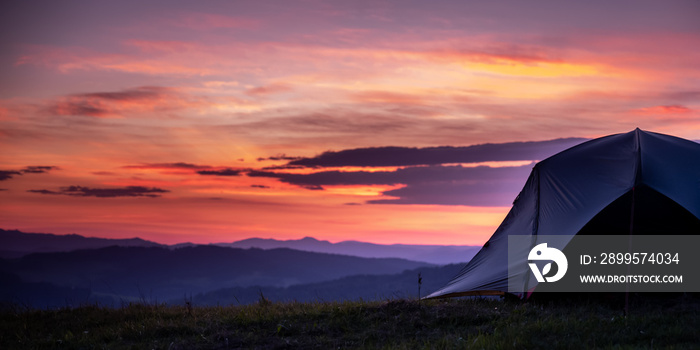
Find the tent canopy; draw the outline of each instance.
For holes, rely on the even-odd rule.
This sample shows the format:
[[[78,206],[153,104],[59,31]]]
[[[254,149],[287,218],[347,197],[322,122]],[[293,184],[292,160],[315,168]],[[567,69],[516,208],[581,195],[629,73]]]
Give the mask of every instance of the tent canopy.
[[[567,149],[536,164],[507,216],[482,248],[446,286],[431,294],[427,298],[473,295],[503,294],[508,291],[509,274],[508,263],[508,235],[544,235],[609,234],[670,234],[697,234],[700,230],[700,144],[676,137],[636,129],[630,132],[598,138]],[[530,273],[525,270],[513,273]],[[522,247],[529,251],[530,247]]]

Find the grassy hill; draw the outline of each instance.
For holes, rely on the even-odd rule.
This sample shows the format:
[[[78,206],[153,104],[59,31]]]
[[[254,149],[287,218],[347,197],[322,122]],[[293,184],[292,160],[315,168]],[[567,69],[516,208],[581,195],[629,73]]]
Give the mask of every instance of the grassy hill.
[[[255,304],[244,306],[210,307],[147,305],[130,305],[114,309],[89,306],[72,309],[30,311],[6,308],[0,312],[0,349],[76,348],[221,349],[254,348],[262,349],[283,348],[323,349],[352,348],[447,349],[490,348],[500,349],[575,348],[658,348],[695,349],[700,343],[700,301],[694,297],[683,296],[674,299],[650,300],[646,298],[631,301],[628,315],[624,316],[619,299],[608,302],[529,302],[476,299],[423,301],[403,300],[373,302],[301,303],[272,303],[264,299]]]
[[[422,279],[421,294],[424,296],[440,288],[462,269],[462,265],[453,264],[444,266],[430,267],[423,267],[396,274],[370,275],[355,275],[328,281],[284,287],[259,286],[226,288],[192,296],[190,300],[194,305],[202,306],[209,305],[247,304],[256,302],[261,292],[269,301],[280,302],[298,301],[296,302],[355,300],[380,300],[404,298],[416,298],[418,294],[417,274],[421,273]],[[168,302],[175,304],[183,304],[183,297]]]

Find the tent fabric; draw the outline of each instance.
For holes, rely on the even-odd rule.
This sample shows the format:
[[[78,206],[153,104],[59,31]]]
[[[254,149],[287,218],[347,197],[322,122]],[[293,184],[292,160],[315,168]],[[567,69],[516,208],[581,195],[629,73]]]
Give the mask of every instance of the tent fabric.
[[[629,223],[631,210],[625,208],[624,202],[640,202],[639,207],[648,206],[646,212],[655,212],[654,203],[664,203],[665,197],[683,213],[675,215],[694,222],[689,224],[694,229],[700,228],[700,144],[672,136],[644,131],[637,128],[631,132],[607,136],[585,142],[554,155],[536,164],[530,174],[524,187],[516,198],[510,211],[492,236],[470,262],[446,285],[425,298],[506,293],[508,289],[508,281],[523,280],[523,289],[529,272],[522,264],[508,268],[508,235],[528,235],[533,237],[531,246],[516,247],[525,253],[535,245],[537,235],[553,235],[572,236],[584,231],[595,234],[590,225],[597,222],[603,223],[627,210],[621,221]],[[651,232],[647,230],[646,234],[670,234],[667,232]],[[518,296],[525,297],[528,291],[524,291]],[[640,194],[635,196],[635,187]]]

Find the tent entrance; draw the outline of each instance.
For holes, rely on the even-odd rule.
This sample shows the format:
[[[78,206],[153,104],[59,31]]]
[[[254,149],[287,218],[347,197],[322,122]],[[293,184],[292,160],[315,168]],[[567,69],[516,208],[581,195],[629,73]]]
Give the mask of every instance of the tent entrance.
[[[700,220],[686,209],[668,197],[645,185],[641,185],[626,193],[611,203],[586,224],[577,234],[582,235],[626,235],[631,233],[635,235],[683,235],[700,234]]]

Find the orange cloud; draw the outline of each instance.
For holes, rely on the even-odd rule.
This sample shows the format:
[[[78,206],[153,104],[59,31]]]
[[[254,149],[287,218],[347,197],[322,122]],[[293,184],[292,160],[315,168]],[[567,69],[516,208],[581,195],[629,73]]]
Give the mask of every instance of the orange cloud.
[[[429,47],[423,51],[434,59],[440,60],[459,61],[465,61],[498,64],[527,64],[550,63],[562,63],[565,61],[555,48],[535,45],[527,45],[495,42],[491,39],[480,38],[476,38],[468,40],[460,39],[449,39],[449,38],[441,41],[439,45],[448,48],[444,49],[430,49],[431,42],[423,43]]]
[[[672,114],[670,115],[688,114],[693,112],[693,110],[685,106],[679,105],[661,105],[659,106],[647,107],[634,110],[634,112],[645,114],[652,114],[656,115],[659,114],[663,115],[667,115]]]
[[[387,91],[362,91],[352,95],[352,97],[355,101],[363,103],[397,104],[408,105],[423,105],[424,104],[423,96],[414,94],[398,93]]]
[[[149,59],[142,60],[122,55],[101,55],[99,56],[90,57],[88,61],[71,61],[64,63],[58,65],[58,70],[65,73],[75,70],[89,70],[96,69],[118,71],[130,73],[139,73],[153,75],[174,75],[197,76],[215,75],[218,72],[216,70],[185,64],[172,63],[156,59],[148,60]]]

